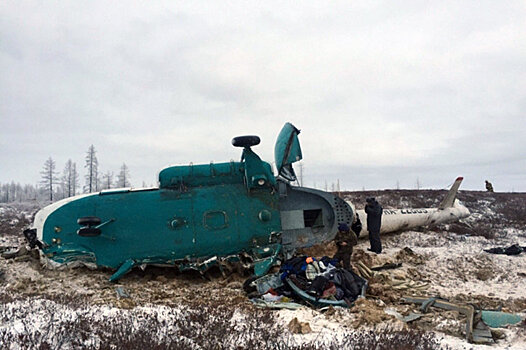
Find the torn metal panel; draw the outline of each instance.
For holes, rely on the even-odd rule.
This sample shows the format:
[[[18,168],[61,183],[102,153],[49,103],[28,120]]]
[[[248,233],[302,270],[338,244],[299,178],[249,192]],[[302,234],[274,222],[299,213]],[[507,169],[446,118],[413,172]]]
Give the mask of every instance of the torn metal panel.
[[[481,314],[482,319],[489,327],[496,328],[504,327],[508,325],[514,325],[518,324],[523,320],[521,316],[514,314],[504,312],[496,311],[482,310],[482,316]]]
[[[399,320],[404,322],[407,323],[420,319],[424,315],[421,313],[417,313],[411,312],[406,316],[404,316],[397,311],[393,309],[386,309],[385,312],[387,314],[393,316]]]
[[[296,181],[296,176],[292,167],[292,164],[302,159],[302,153],[298,137],[299,131],[295,126],[290,123],[286,123],[281,130],[276,141],[274,150],[275,162],[276,167],[279,174],[281,176],[289,181]]]
[[[337,306],[345,308],[348,308],[354,305],[354,303],[347,303],[344,299],[340,300],[334,300],[319,298],[317,298],[307,293],[294,284],[291,279],[287,277],[285,280],[286,282],[291,288],[295,294],[308,304],[316,308],[332,306]],[[368,287],[368,283],[365,279],[361,292],[358,298],[363,298]],[[355,277],[360,278],[359,275]]]
[[[281,244],[269,244],[268,246],[262,247],[257,247],[248,252],[244,252],[237,255],[232,255],[224,257],[215,256],[205,260],[206,261],[184,262],[177,264],[180,271],[192,270],[204,273],[213,266],[218,266],[222,272],[229,272],[224,270],[232,270],[231,263],[239,263],[245,269],[253,269],[256,276],[262,276],[266,274],[270,268],[280,263]]]
[[[255,287],[259,295],[266,293],[270,289],[276,289],[284,285],[280,277],[280,273],[276,273],[274,274],[269,274],[265,276],[259,278],[253,281],[248,285],[251,287]]]
[[[283,309],[296,310],[304,306],[302,305],[297,303],[291,302],[271,302],[263,300],[258,298],[250,299],[250,301],[256,306],[261,308],[274,309]]]
[[[481,320],[481,313],[476,311],[472,305],[462,305],[451,303],[449,301],[437,298],[415,297],[403,297],[402,302],[421,304],[421,309],[425,314],[431,306],[447,310],[458,311],[466,316],[466,340],[471,343],[488,344],[494,343],[491,333],[487,325]]]

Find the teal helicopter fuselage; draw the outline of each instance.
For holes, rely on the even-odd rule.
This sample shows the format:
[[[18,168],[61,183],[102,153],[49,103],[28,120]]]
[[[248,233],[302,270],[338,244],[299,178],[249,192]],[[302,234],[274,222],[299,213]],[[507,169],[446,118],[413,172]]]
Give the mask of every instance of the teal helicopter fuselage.
[[[291,185],[294,173],[290,164],[302,158],[297,137],[299,131],[290,124],[286,124],[276,143],[276,165],[281,176],[275,177],[269,164],[263,161],[246,144],[240,162],[199,165],[173,166],[163,169],[159,174],[159,187],[144,189],[118,189],[68,198],[52,204],[38,212],[31,228],[24,232],[30,244],[40,247],[44,260],[55,266],[76,264],[117,269],[111,280],[116,280],[133,267],[154,264],[188,266],[195,266],[215,257],[237,256],[242,252],[253,257],[255,274],[262,275],[274,263],[281,252],[292,252],[297,248],[331,240],[334,236],[339,222],[352,223],[353,211],[347,203],[330,193]]]

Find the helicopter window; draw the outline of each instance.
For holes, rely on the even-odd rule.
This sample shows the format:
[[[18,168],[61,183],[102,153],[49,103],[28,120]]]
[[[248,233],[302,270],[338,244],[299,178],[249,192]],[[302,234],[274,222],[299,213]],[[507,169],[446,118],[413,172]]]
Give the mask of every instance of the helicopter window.
[[[228,227],[228,219],[225,211],[208,211],[204,213],[203,218],[203,223],[204,227],[210,230],[219,230]]]
[[[304,223],[305,227],[322,227],[323,225],[323,220],[322,209],[314,209],[312,210],[305,210],[303,211]]]

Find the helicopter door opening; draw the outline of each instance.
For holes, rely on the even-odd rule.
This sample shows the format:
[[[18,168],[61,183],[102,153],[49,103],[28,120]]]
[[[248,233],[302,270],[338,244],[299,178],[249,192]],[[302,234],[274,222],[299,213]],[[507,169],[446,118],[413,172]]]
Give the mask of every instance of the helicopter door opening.
[[[323,227],[323,220],[322,209],[314,209],[310,210],[303,210],[303,214],[304,224],[305,227]]]
[[[282,226],[283,230],[292,230],[310,228],[315,228],[324,227],[323,218],[323,209],[309,209],[307,210],[300,210],[282,211],[281,216]]]

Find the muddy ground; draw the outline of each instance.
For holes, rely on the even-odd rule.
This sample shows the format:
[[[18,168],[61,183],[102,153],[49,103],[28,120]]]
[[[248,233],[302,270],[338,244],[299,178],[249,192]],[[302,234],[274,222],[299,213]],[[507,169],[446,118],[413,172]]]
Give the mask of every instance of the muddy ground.
[[[455,311],[440,311],[434,308],[422,318],[407,324],[396,319],[395,312],[404,315],[417,310],[417,306],[401,303],[402,296],[438,296],[459,303],[469,303],[483,309],[501,310],[526,315],[526,254],[511,256],[487,254],[483,249],[514,244],[526,245],[526,194],[461,191],[459,198],[473,214],[461,222],[381,237],[385,252],[379,255],[367,253],[368,241],[361,239],[353,255],[353,265],[356,270],[359,261],[369,267],[393,262],[402,263],[402,267],[377,273],[370,280],[366,299],[360,301],[351,309],[332,309],[321,311],[305,308],[264,313],[254,307],[241,288],[246,275],[234,274],[225,279],[217,270],[204,275],[177,272],[173,269],[149,267],[144,270],[136,269],[116,284],[108,282],[111,271],[82,269],[50,270],[42,267],[37,254],[31,253],[10,259],[0,258],[0,337],[11,342],[11,348],[17,348],[19,339],[8,334],[32,334],[25,341],[35,346],[46,337],[35,336],[48,320],[62,325],[74,313],[76,320],[87,317],[98,322],[114,318],[134,320],[140,315],[139,320],[155,315],[156,323],[147,326],[157,330],[172,322],[177,323],[179,337],[188,340],[188,348],[214,348],[213,344],[182,332],[185,328],[175,320],[188,317],[190,324],[198,321],[193,310],[205,310],[219,319],[228,318],[228,324],[217,325],[212,317],[201,316],[200,323],[212,322],[207,327],[224,327],[230,334],[245,333],[255,315],[270,320],[269,328],[277,326],[272,337],[281,337],[289,347],[312,348],[318,342],[346,347],[358,347],[345,340],[350,337],[361,339],[363,345],[368,341],[388,343],[403,336],[432,337],[433,341],[421,341],[421,348],[490,348],[485,346],[473,346],[465,341],[465,319]],[[340,194],[361,208],[367,196],[375,196],[385,208],[408,207],[416,208],[437,206],[446,191],[392,191],[348,192]],[[39,207],[38,203],[0,204],[0,246],[25,246],[21,233]],[[526,348],[526,330],[524,325],[503,329],[496,344],[490,347]],[[333,254],[336,248],[330,244],[304,250],[309,255],[319,257]],[[226,347],[257,347],[248,340],[233,339]],[[386,334],[397,334],[394,338],[384,339],[375,338],[381,329],[390,329]],[[81,343],[86,347],[103,348],[100,336],[98,341]],[[129,297],[118,296],[116,290],[120,286]],[[41,316],[28,323],[28,314]],[[157,336],[163,339],[171,332],[163,331]],[[254,327],[253,333],[262,332],[260,327]],[[264,349],[270,344],[261,342]],[[199,335],[215,339],[213,335]],[[262,339],[270,335],[262,333]],[[57,347],[54,339],[50,344]]]

